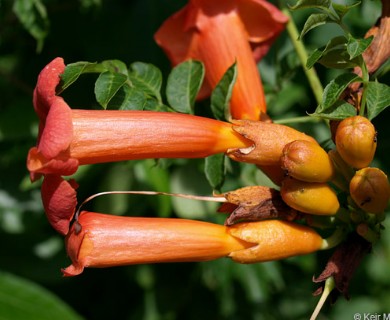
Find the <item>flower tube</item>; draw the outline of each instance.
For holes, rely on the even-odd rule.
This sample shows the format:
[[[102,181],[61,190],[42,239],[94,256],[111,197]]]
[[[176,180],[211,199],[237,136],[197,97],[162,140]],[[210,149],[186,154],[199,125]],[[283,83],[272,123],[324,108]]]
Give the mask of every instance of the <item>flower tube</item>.
[[[80,215],[78,221],[73,225],[69,234],[66,239],[66,246],[68,254],[72,261],[72,265],[63,270],[64,276],[72,276],[80,274],[85,267],[105,267],[163,262],[175,262],[204,261],[211,260],[226,256],[232,251],[244,249],[253,245],[229,235],[226,227],[221,225],[193,220],[169,218],[124,217],[83,211]]]
[[[238,74],[230,102],[230,112],[233,119],[261,120],[261,115],[266,112],[266,104],[260,76],[256,64],[267,52],[271,44],[284,28],[288,20],[276,7],[264,0],[191,0],[185,7],[165,21],[155,35],[156,42],[163,48],[173,65],[177,64],[190,58],[199,60],[203,62],[206,70],[205,81],[198,98],[204,98],[210,95],[211,91],[218,83],[228,68],[236,61],[238,69]]]
[[[291,256],[307,254],[326,248],[326,240],[321,238],[313,229],[290,222],[274,220],[269,220],[236,224],[232,226],[226,226],[205,222],[184,219],[170,218],[149,218],[116,216],[98,213],[83,211],[72,227],[66,238],[66,249],[73,263],[62,271],[65,276],[74,276],[82,273],[85,267],[93,267],[98,268],[138,264],[169,262],[190,262],[205,261],[229,256],[233,260],[240,263],[254,263],[286,258]]]
[[[27,161],[27,165],[33,181],[39,179],[42,174],[70,175],[77,171],[78,165],[127,160],[151,158],[192,158],[205,157],[213,154],[226,152],[230,148],[249,147],[252,143],[233,130],[232,124],[212,119],[189,115],[165,112],[105,110],[87,110],[71,109],[61,97],[55,95],[55,89],[60,80],[60,75],[64,70],[65,66],[61,58],[57,58],[46,66],[39,76],[38,81],[34,94],[34,107],[40,119],[38,141],[37,146],[30,149]]]

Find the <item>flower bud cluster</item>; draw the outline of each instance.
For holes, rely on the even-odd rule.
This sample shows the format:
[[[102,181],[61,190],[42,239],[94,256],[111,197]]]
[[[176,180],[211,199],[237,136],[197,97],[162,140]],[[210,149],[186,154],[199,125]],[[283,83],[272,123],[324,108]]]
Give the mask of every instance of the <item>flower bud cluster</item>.
[[[374,126],[367,118],[360,116],[353,116],[345,119],[339,123],[336,129],[335,137],[336,149],[343,161],[348,165],[353,168],[353,174],[349,181],[349,190],[352,206],[365,212],[375,214],[382,214],[388,206],[390,195],[390,188],[388,179],[385,173],[377,168],[369,167],[374,157],[377,145],[377,134]]]
[[[336,127],[332,125],[336,148],[327,152],[315,142],[304,140],[295,140],[285,145],[280,160],[281,166],[286,174],[281,186],[281,194],[284,201],[291,207],[301,212],[318,215],[335,215],[339,210],[340,206],[336,190],[340,194],[346,194],[350,199],[351,210],[361,210],[365,213],[382,214],[387,207],[390,197],[390,187],[387,177],[384,172],[377,168],[368,167],[374,158],[377,143],[375,127],[367,118],[360,116],[355,116],[344,119]]]
[[[335,172],[333,164],[329,156],[323,148],[316,142],[301,140],[295,140],[285,146],[280,160],[282,169],[286,172],[286,178],[282,181],[281,191],[281,195],[284,201],[291,207],[299,211],[310,214],[321,215],[332,215],[336,214],[340,206],[336,193],[328,183],[333,177]]]

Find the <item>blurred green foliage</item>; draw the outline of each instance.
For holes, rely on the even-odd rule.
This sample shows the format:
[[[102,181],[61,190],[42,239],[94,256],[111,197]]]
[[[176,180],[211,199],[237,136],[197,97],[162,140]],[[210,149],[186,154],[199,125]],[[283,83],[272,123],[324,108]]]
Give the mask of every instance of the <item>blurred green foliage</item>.
[[[39,70],[56,56],[64,57],[66,63],[118,59],[129,64],[138,61],[155,64],[163,71],[163,86],[170,68],[168,60],[153,41],[153,34],[165,19],[184,5],[185,1],[161,0],[64,1],[54,0],[2,0],[0,4],[0,285],[0,319],[146,319],[307,319],[318,300],[310,295],[316,289],[310,278],[322,270],[329,253],[323,252],[313,255],[254,265],[237,265],[226,259],[201,263],[146,265],[104,269],[88,269],[79,277],[63,279],[59,269],[70,264],[63,247],[63,239],[50,228],[42,208],[39,183],[30,184],[25,164],[26,154],[36,140],[38,121],[32,106],[32,93]],[[204,160],[146,160],[81,167],[77,174],[77,181],[82,186],[78,191],[79,201],[96,192],[112,190],[154,190],[208,195],[212,191],[203,172]],[[316,109],[317,105],[288,36],[283,34],[259,66],[266,89],[269,113],[275,120],[301,116]],[[386,229],[381,240],[359,268],[350,287],[351,301],[340,299],[333,307],[325,306],[319,319],[351,319],[356,312],[390,313],[390,276],[388,270],[390,263],[390,233]],[[174,216],[222,222],[224,217],[215,213],[216,205],[187,200],[140,196],[112,195],[99,198],[88,204],[89,209],[116,214],[139,216]],[[346,17],[346,23],[356,37],[362,36],[380,15],[380,1],[365,0]],[[223,191],[247,185],[271,183],[252,166],[229,162]],[[373,120],[378,132],[378,148],[374,165],[390,173],[390,144],[389,109]],[[64,93],[65,100],[73,107],[94,108],[93,79],[85,76],[78,84]],[[309,51],[321,46],[340,31],[335,26],[327,25],[309,32],[304,39]],[[321,142],[329,139],[329,130],[322,124],[304,123],[295,126],[313,135]],[[339,74],[319,66],[317,70],[324,85]],[[292,13],[300,29],[309,13],[305,10]],[[195,106],[195,114],[209,115],[208,101]],[[386,76],[380,80],[388,84]]]

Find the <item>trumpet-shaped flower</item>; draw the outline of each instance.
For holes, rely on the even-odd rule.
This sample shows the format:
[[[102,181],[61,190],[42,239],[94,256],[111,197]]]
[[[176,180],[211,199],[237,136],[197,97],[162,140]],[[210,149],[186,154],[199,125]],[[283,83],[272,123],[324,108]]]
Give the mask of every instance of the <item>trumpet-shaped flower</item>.
[[[222,153],[231,148],[239,148],[248,146],[252,143],[233,130],[232,124],[212,119],[189,115],[165,112],[105,110],[89,110],[71,109],[61,97],[55,95],[55,89],[60,80],[60,76],[65,67],[62,58],[57,58],[47,65],[39,76],[38,81],[34,94],[34,107],[40,119],[38,142],[36,147],[31,148],[28,155],[27,164],[32,180],[36,180],[43,174],[70,175],[76,171],[79,165],[137,159],[154,158],[191,158],[204,157],[217,153]]]
[[[152,218],[116,216],[98,213],[83,211],[72,227],[66,238],[66,249],[73,263],[62,271],[65,276],[74,276],[79,274],[87,267],[105,267],[138,264],[165,262],[174,262],[205,261],[225,257],[229,257],[240,263],[252,263],[280,259],[298,255],[307,254],[322,249],[324,240],[311,228],[285,221],[271,220],[236,224],[232,226],[226,226],[205,222],[191,220],[171,218]]]
[[[182,9],[165,21],[155,35],[155,40],[163,49],[171,61],[175,65],[190,58],[200,60],[204,63],[206,71],[205,81],[198,98],[203,98],[209,96],[212,90],[220,80],[226,70],[236,61],[238,68],[238,74],[230,102],[230,112],[233,119],[261,120],[261,114],[266,112],[266,104],[260,76],[256,64],[267,52],[271,44],[284,28],[288,20],[276,7],[264,0],[190,0],[188,4]]]
[[[232,251],[244,249],[252,245],[229,235],[225,226],[200,221],[170,218],[153,218],[116,216],[83,211],[80,215],[78,220],[72,227],[66,241],[67,252],[72,261],[72,265],[62,271],[66,277],[80,274],[85,267],[105,267],[136,264],[164,262],[182,262],[211,260],[226,256]]]

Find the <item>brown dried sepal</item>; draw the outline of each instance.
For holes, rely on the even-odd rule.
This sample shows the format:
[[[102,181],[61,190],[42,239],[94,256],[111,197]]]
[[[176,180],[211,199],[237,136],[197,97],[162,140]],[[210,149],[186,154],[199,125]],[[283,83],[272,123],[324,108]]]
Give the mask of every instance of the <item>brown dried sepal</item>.
[[[390,38],[390,2],[387,0],[382,0],[382,14],[376,25],[374,26],[366,33],[365,38],[372,36],[374,36],[373,41],[363,54],[363,57],[366,63],[369,73],[375,72],[390,56],[390,46],[388,45]]]
[[[285,125],[257,121],[243,120],[233,120],[233,130],[237,132],[247,139],[254,142],[254,146],[246,148],[232,149],[227,151],[227,155],[231,158],[236,161],[251,163],[261,166],[272,166],[279,165],[283,149],[286,144],[295,140],[304,140],[311,141],[316,143],[315,139],[303,133]]]
[[[349,297],[349,285],[356,270],[366,254],[370,253],[372,245],[356,233],[355,232],[350,234],[345,242],[338,246],[333,254],[328,261],[326,266],[320,275],[316,278],[313,277],[313,282],[323,284],[312,294],[315,296],[320,295],[323,291],[325,282],[328,278],[333,277],[335,282],[335,289],[331,292],[330,297],[331,304],[335,302],[341,293],[348,301]]]
[[[249,186],[223,194],[227,200],[218,210],[220,212],[226,212],[231,213],[225,222],[225,225],[229,226],[242,221],[256,221],[268,219],[276,219],[278,218],[291,221],[297,218],[298,214],[297,211],[291,208],[284,203],[278,191],[274,189],[262,186]]]

